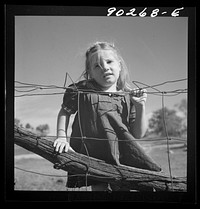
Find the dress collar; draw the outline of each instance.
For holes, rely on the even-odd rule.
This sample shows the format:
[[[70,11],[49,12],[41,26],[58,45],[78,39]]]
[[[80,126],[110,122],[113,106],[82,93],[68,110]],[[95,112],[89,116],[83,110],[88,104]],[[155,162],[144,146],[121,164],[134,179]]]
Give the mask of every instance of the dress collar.
[[[101,95],[118,96],[124,96],[123,91],[119,90],[121,91],[115,92],[103,92],[101,87],[94,79],[90,79],[86,81],[87,90],[88,89],[89,89],[99,92],[101,92]]]
[[[87,82],[87,88],[97,91],[102,91],[102,89],[100,85],[93,79],[89,79]]]

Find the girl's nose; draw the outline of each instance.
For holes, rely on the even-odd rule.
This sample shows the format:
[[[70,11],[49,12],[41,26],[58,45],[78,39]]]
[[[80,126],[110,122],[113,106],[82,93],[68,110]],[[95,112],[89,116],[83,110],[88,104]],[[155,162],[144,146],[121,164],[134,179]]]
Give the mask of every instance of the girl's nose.
[[[105,72],[109,70],[109,65],[105,62],[103,63],[102,64],[102,70]]]

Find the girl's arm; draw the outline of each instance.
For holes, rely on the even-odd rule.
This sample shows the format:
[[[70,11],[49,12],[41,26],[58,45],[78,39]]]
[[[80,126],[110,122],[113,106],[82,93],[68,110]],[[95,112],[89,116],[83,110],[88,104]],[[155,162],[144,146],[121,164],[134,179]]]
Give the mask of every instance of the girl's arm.
[[[146,90],[144,89],[140,90],[133,90],[130,95],[131,101],[134,105],[136,109],[136,117],[134,122],[130,124],[130,128],[132,135],[136,138],[141,138],[145,135],[147,128],[147,123],[145,115],[146,115],[145,111],[145,107],[147,96]]]
[[[136,109],[136,117],[134,122],[130,124],[130,129],[133,136],[138,139],[142,138],[145,134],[147,129],[147,124],[145,114],[145,105],[140,105],[142,106],[137,106]]]
[[[55,147],[55,151],[62,153],[63,149],[66,153],[69,149],[70,150],[74,151],[73,150],[70,146],[69,144],[69,140],[67,138],[67,130],[69,122],[70,116],[70,114],[69,114],[61,108],[58,114],[57,121],[57,138],[54,142],[53,146]]]

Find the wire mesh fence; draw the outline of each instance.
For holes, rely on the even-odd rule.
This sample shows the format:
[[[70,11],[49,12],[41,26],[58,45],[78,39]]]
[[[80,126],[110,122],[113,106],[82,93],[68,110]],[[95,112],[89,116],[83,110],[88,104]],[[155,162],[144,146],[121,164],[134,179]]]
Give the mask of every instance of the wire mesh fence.
[[[166,143],[167,159],[169,174],[171,181],[171,185],[173,189],[173,180],[170,155],[170,141],[178,141],[187,144],[187,139],[180,137],[173,137],[169,136],[167,128],[167,124],[165,112],[165,97],[170,96],[176,96],[182,94],[187,94],[187,88],[175,89],[165,91],[161,91],[158,87],[168,84],[183,82],[187,81],[187,77],[182,79],[170,80],[157,84],[151,85],[147,84],[137,81],[131,81],[135,86],[140,89],[151,89],[146,93],[149,95],[161,96],[161,107],[163,116],[163,120],[165,135],[164,137],[137,139],[141,142],[145,142],[163,141]],[[17,99],[22,97],[39,96],[45,96],[64,95],[65,91],[71,87],[66,87],[67,77],[69,77],[74,85],[75,83],[67,72],[63,86],[51,85],[38,84],[19,82],[21,81],[15,81],[15,98]],[[80,94],[90,93],[95,94],[102,94],[105,92],[80,89],[73,89],[73,91],[77,91],[78,95],[78,108],[80,104],[79,98]],[[51,175],[32,171],[28,170],[15,166],[15,169],[25,172],[28,172],[37,175],[50,176]],[[81,140],[86,150],[88,150],[84,142],[86,136],[83,135],[80,119],[79,117],[79,122],[81,137],[76,137]],[[88,140],[109,140],[107,139],[101,139],[93,137],[87,137]],[[118,94],[125,95],[130,93],[128,92],[120,92],[113,94]],[[52,175],[52,176],[57,177],[67,177],[67,175]],[[87,186],[87,174],[86,176],[86,188]],[[57,136],[48,136],[54,138]],[[87,153],[88,157],[90,157],[88,151]],[[79,107],[78,110],[79,113]]]

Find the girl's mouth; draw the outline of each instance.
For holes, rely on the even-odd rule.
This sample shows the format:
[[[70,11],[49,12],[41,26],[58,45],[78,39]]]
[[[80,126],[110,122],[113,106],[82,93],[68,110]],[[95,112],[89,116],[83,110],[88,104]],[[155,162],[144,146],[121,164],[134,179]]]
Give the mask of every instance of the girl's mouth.
[[[105,74],[104,74],[103,78],[104,76],[104,78],[109,76],[114,74],[112,73],[107,73]]]

